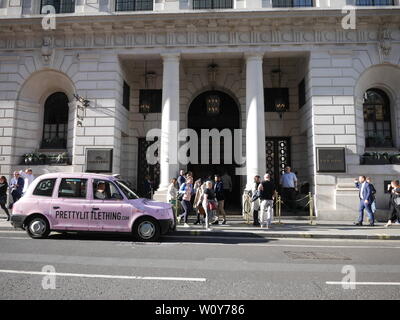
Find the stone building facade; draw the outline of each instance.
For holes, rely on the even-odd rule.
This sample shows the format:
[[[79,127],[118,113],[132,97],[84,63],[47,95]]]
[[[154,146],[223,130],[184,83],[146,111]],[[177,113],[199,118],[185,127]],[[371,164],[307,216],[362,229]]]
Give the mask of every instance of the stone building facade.
[[[13,170],[23,168],[23,155],[36,152],[44,154],[67,153],[69,161],[64,164],[30,164],[36,174],[58,171],[78,172],[87,170],[87,149],[112,149],[112,173],[119,173],[139,188],[144,175],[150,173],[160,183],[159,196],[180,167],[201,171],[203,167],[177,164],[170,161],[178,151],[178,142],[173,140],[171,123],[178,122],[178,129],[222,128],[214,118],[196,117],[197,98],[209,92],[219,94],[226,103],[225,112],[218,119],[229,122],[229,129],[242,129],[242,148],[247,160],[245,174],[235,180],[238,195],[250,184],[254,175],[270,171],[279,172],[282,165],[291,165],[302,182],[308,182],[316,198],[316,208],[319,219],[355,219],[358,198],[352,182],[359,174],[371,176],[377,189],[378,209],[387,210],[388,195],[384,193],[385,181],[398,177],[400,165],[382,161],[380,165],[364,164],[362,157],[366,152],[397,154],[400,146],[400,1],[319,0],[311,1],[234,0],[230,1],[165,0],[150,1],[150,10],[140,10],[146,1],[84,0],[67,1],[3,0],[0,4],[0,174],[8,177]],[[160,166],[148,166],[143,155],[148,145],[145,140],[146,134],[153,128],[161,128]],[[335,148],[344,153],[344,170],[322,170],[318,151],[325,148]],[[40,13],[42,5],[57,3],[54,30],[43,25],[48,16]],[[90,100],[81,121],[75,94]],[[343,20],[355,13],[355,29],[344,29]],[[284,102],[284,111],[274,110],[277,91]],[[149,113],[143,113],[143,101],[147,97],[153,104]],[[348,5],[354,6],[355,11],[342,11]],[[224,163],[223,169],[232,170],[232,166]],[[62,103],[68,106],[55,112]]]

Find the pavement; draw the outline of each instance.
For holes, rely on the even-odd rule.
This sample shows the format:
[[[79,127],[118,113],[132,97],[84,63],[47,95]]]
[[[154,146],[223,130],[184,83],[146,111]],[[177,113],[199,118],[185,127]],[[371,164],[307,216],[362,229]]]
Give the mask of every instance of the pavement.
[[[286,217],[282,219],[280,224],[275,220],[271,228],[267,229],[254,226],[245,222],[240,215],[227,215],[227,225],[212,225],[208,231],[204,226],[198,225],[193,225],[194,219],[192,215],[189,220],[189,229],[179,225],[176,232],[169,234],[169,236],[208,237],[259,238],[301,238],[306,239],[310,238],[321,239],[340,239],[389,240],[400,240],[400,225],[395,224],[388,228],[384,228],[385,223],[377,223],[375,227],[363,226],[355,226],[351,221],[313,221],[313,225],[303,217]],[[5,216],[0,216],[0,230],[15,230],[9,222],[5,221]]]

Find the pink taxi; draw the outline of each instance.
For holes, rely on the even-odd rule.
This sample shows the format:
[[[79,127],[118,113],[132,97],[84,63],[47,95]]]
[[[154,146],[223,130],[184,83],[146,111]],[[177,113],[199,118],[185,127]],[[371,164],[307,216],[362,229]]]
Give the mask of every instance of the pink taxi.
[[[53,231],[67,232],[72,231],[77,232],[82,231],[131,233],[138,241],[156,241],[160,235],[175,229],[176,225],[172,208],[170,204],[139,198],[127,185],[124,181],[117,179],[112,176],[83,173],[58,173],[39,176],[30,186],[22,198],[14,204],[11,219],[13,227],[25,229],[32,238],[46,238]]]

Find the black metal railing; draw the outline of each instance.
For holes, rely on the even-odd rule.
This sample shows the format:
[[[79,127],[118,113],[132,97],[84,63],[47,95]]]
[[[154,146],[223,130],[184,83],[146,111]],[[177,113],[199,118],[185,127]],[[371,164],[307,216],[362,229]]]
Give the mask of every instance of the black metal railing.
[[[74,13],[75,11],[75,0],[41,0],[41,13],[44,6],[46,6],[50,5],[54,7],[56,13]]]
[[[272,7],[313,7],[313,0],[273,0],[272,3]]]
[[[357,6],[393,6],[394,4],[394,0],[357,0],[356,3]]]
[[[233,7],[233,0],[193,0],[193,9],[232,9]]]
[[[152,11],[153,9],[153,0],[116,0],[115,7],[115,11],[145,11],[147,10]]]

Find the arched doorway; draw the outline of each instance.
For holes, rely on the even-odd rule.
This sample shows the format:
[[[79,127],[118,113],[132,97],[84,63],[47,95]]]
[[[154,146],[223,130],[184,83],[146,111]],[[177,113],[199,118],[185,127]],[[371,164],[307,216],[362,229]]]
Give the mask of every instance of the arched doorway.
[[[230,130],[232,135],[232,151],[233,149],[233,129],[240,129],[240,116],[239,107],[235,99],[225,92],[218,90],[210,90],[200,94],[194,99],[190,105],[188,113],[188,128],[195,130],[199,139],[199,164],[188,163],[188,170],[193,172],[195,179],[200,178],[204,179],[217,174],[223,175],[226,171],[232,179],[233,190],[230,196],[226,201],[226,208],[231,209],[240,207],[241,196],[240,183],[240,176],[236,175],[235,168],[237,167],[232,154],[232,163],[225,163],[224,154],[225,141],[221,138],[220,157],[220,164],[212,164],[212,144],[210,138],[209,147],[210,160],[208,164],[201,163],[202,146],[201,139],[201,129],[216,129],[220,131],[226,129]],[[218,114],[208,112],[206,99],[211,96],[217,96],[221,100]]]

